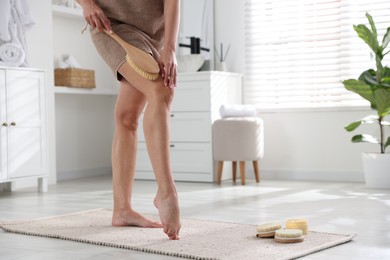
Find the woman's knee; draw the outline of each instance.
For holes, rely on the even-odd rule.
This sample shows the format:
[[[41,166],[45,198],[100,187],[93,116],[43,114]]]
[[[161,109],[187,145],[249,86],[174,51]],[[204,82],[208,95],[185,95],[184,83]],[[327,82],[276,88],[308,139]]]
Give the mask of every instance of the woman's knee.
[[[118,126],[124,128],[129,131],[137,131],[138,125],[139,115],[140,114],[134,111],[125,110],[115,109],[115,122],[116,126]]]
[[[163,85],[164,84],[158,84],[158,86],[155,86],[148,97],[148,102],[155,102],[161,104],[170,106],[173,100],[174,94],[174,89],[172,89]]]

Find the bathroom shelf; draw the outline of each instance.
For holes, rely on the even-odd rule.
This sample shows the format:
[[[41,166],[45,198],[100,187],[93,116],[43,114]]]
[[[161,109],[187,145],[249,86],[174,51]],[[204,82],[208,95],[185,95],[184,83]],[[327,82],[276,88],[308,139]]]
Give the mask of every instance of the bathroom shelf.
[[[52,7],[52,11],[53,15],[60,17],[70,18],[74,18],[83,19],[83,14],[82,9],[76,8],[72,8],[64,6],[57,5],[53,4]]]
[[[82,88],[77,88],[65,87],[67,86],[59,87],[58,86],[54,87],[55,91],[53,91],[57,94],[80,94],[99,95],[110,95],[115,96],[113,95],[118,95],[118,91],[117,88],[107,89],[96,88],[92,89]]]

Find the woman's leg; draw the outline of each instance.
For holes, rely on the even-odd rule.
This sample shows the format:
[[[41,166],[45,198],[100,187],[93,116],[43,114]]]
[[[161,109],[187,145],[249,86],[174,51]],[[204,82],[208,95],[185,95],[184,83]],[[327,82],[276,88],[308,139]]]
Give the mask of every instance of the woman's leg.
[[[133,185],[136,158],[137,144],[137,133],[138,119],[144,108],[146,103],[146,97],[136,89],[128,82],[124,79],[122,79],[119,93],[115,108],[115,130],[112,149],[113,182],[114,204],[114,208],[112,221],[112,225],[117,226],[124,226],[161,227],[161,224],[152,221],[144,217],[132,209],[131,201],[131,197]]]
[[[159,209],[160,218],[165,232],[170,239],[179,239],[180,221],[180,215],[177,194],[170,167],[169,146],[169,128],[170,108],[173,97],[173,89],[165,87],[161,78],[154,81],[147,80],[138,75],[126,62],[119,69],[120,74],[145,96],[147,101],[147,105],[144,116],[144,131],[148,152],[157,182],[158,186],[158,190],[154,202],[155,206]]]

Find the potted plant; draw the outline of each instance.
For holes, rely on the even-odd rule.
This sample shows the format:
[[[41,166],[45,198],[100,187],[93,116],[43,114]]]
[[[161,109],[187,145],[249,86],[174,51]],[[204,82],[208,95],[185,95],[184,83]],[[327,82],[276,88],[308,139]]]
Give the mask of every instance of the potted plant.
[[[352,137],[352,142],[356,143],[365,142],[379,144],[380,148],[380,153],[363,153],[363,163],[366,182],[367,186],[373,188],[390,188],[390,154],[385,154],[386,148],[390,147],[390,136],[386,138],[386,128],[389,128],[390,123],[384,119],[390,114],[390,68],[382,65],[382,61],[385,56],[390,53],[390,50],[386,51],[390,40],[390,26],[387,30],[381,43],[378,41],[378,37],[376,27],[372,17],[366,13],[371,29],[362,24],[354,25],[354,29],[360,38],[368,45],[375,55],[376,70],[370,69],[363,72],[358,79],[351,79],[343,81],[344,86],[347,90],[355,92],[365,99],[369,101],[372,109],[376,111],[376,115],[369,115],[358,121],[353,122],[344,128],[348,131],[353,131],[363,124],[376,124],[379,129],[379,138],[366,134],[359,134]]]

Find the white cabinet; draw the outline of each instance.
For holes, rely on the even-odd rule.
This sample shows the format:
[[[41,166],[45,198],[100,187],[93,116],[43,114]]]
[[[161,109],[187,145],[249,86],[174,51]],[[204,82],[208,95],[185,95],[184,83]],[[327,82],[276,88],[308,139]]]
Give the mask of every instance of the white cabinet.
[[[178,82],[172,107],[171,118],[171,145],[171,166],[174,179],[178,181],[214,182],[214,176],[215,168],[212,153],[212,122],[219,118],[219,109],[222,104],[238,104],[242,103],[241,97],[242,87],[242,78],[241,74],[211,71],[206,72],[184,73],[178,75]],[[138,146],[136,173],[136,179],[154,179],[153,173],[146,148],[145,140],[142,127],[143,124],[141,116],[138,133],[140,142]]]
[[[39,70],[6,68],[0,67],[0,100],[1,98],[0,111],[1,134],[0,141],[1,150],[0,157],[0,182],[11,182],[18,179],[30,177],[34,177],[38,178],[38,187],[40,191],[46,191],[48,170],[47,163],[47,140],[46,125],[45,92],[45,76],[44,71]]]

